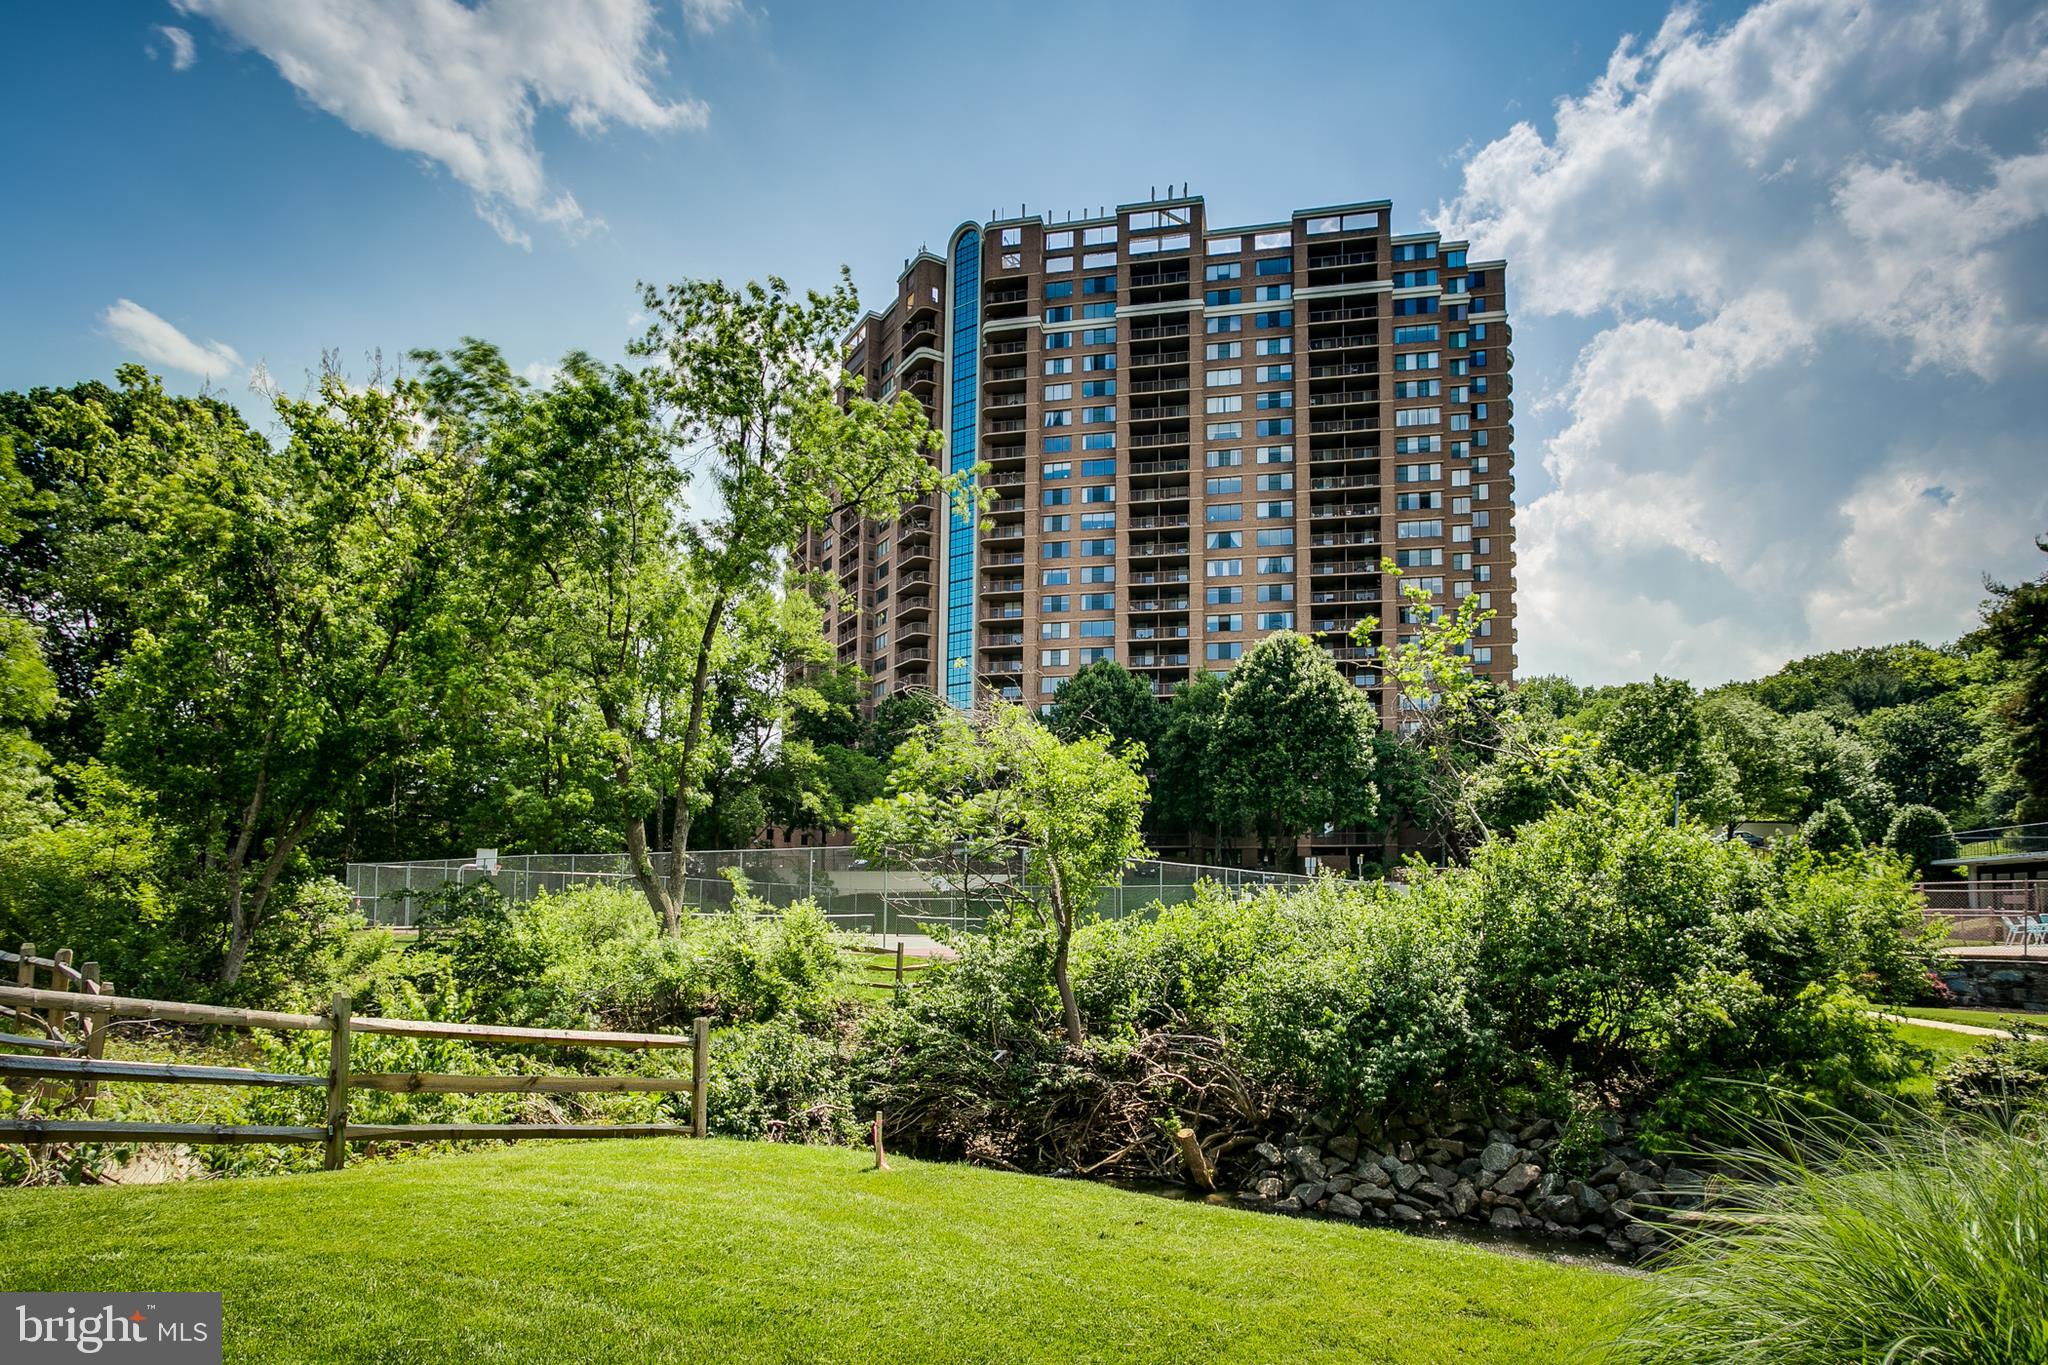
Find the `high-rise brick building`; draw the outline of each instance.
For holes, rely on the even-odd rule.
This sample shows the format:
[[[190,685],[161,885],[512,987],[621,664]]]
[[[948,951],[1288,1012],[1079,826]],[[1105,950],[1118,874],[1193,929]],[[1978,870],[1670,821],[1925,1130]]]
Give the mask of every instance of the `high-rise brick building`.
[[[1475,592],[1498,613],[1472,648],[1477,672],[1507,682],[1514,669],[1511,358],[1502,262],[1469,260],[1465,244],[1390,232],[1386,201],[1301,210],[1278,222],[1212,226],[1199,196],[1129,204],[1093,217],[1022,216],[960,226],[942,256],[923,251],[907,263],[888,307],[867,315],[848,340],[849,365],[871,398],[911,391],[945,434],[944,461],[958,471],[982,462],[998,498],[976,527],[933,498],[886,524],[845,519],[803,543],[802,561],[836,576],[852,605],[827,622],[842,658],[868,670],[877,694],[926,687],[965,707],[982,687],[1037,706],[1086,663],[1111,657],[1149,679],[1162,696],[1198,670],[1226,670],[1256,639],[1281,628],[1320,636],[1341,669],[1398,725],[1398,702],[1348,631],[1361,615],[1378,615],[1383,645],[1407,629],[1383,555],[1449,604]]]

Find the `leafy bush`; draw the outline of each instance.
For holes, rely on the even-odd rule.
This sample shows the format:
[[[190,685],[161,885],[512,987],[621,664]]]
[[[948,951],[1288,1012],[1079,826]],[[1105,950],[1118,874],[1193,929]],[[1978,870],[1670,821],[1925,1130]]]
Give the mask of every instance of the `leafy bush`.
[[[1723,1215],[1685,1238],[1629,1305],[1629,1323],[1608,1359],[1640,1365],[1747,1362],[1778,1365],[1850,1361],[2011,1362],[2048,1360],[2048,1143],[2039,1127],[1920,1126],[1898,1135],[1850,1129],[1826,1142],[1819,1152],[1758,1158],[1753,1177],[1720,1192],[1716,1207]]]
[[[1959,857],[1959,846],[1948,819],[1937,809],[1924,805],[1906,805],[1895,813],[1884,839],[1885,848],[1908,858],[1918,876],[1928,876],[1936,860]]]
[[[786,1013],[817,1024],[831,1017],[843,997],[848,972],[829,924],[809,899],[779,910],[746,894],[724,915],[684,917],[679,937],[664,938],[641,896],[631,891],[588,886],[510,906],[486,885],[444,896],[425,916],[413,976],[425,981],[445,976],[485,1019],[561,1027],[601,1026],[644,1030],[683,1026],[699,1014],[735,1022],[767,1020]]]
[[[2048,1114],[2048,1033],[2019,1026],[2015,1037],[1991,1040],[1985,1047],[1956,1058],[1943,1069],[1936,1079],[1936,1097],[1950,1109],[2004,1118],[2031,1110]]]
[[[1226,1039],[1242,1060],[1264,1077],[1290,1083],[1345,1108],[1371,1108],[1485,1073],[1492,1035],[1474,1014],[1471,987],[1476,944],[1456,905],[1431,892],[1405,894],[1391,887],[1323,879],[1307,891],[1263,890],[1243,899],[1212,886],[1149,922],[1125,921],[1091,927],[1077,946],[1077,987],[1092,1015],[1130,1031],[1187,1020]]]
[[[714,1036],[708,1095],[708,1125],[714,1135],[744,1138],[851,1143],[859,1137],[848,1066],[831,1042],[806,1033],[791,1020],[784,1018],[722,1031]]]
[[[1800,828],[1799,837],[1805,847],[1824,855],[1850,853],[1863,847],[1863,836],[1847,807],[1840,800],[1830,799],[1811,815]]]

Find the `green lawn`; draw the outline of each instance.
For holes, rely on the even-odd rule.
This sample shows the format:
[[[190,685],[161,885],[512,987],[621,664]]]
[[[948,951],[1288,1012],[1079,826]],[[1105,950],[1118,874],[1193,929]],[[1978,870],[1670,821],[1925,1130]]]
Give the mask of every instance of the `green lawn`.
[[[1886,1012],[1910,1018],[1925,1019],[1999,1029],[2008,1029],[2012,1020],[2016,1019],[2048,1028],[2048,1014],[1949,1007],[1883,1006]]]
[[[892,1158],[892,1172],[872,1173],[859,1152],[745,1143],[656,1141],[540,1143],[421,1160],[360,1164],[342,1173],[140,1187],[0,1191],[10,1290],[218,1289],[225,1294],[228,1360],[357,1362],[778,1360],[1001,1361],[1559,1360],[1594,1342],[1633,1290],[1630,1277],[1388,1232],[1166,1200],[1094,1185]]]
[[[1900,1038],[1932,1054],[1932,1060],[1924,1073],[1908,1080],[1901,1085],[1901,1093],[1909,1098],[1926,1099],[1933,1097],[1935,1074],[1955,1058],[1977,1051],[1992,1039],[1982,1035],[1973,1035],[1903,1023],[1894,1023],[1893,1028]]]

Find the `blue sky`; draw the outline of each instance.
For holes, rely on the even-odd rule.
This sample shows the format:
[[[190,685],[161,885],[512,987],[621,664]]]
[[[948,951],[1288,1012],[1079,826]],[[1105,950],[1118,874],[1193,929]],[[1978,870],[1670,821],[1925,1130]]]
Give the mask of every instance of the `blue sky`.
[[[865,292],[885,294],[905,253],[996,207],[1093,208],[1185,180],[1221,219],[1264,220],[1313,203],[1389,197],[1401,231],[1436,221],[1508,256],[1516,317],[1524,666],[1603,681],[1661,670],[1710,681],[1753,673],[1806,649],[1962,630],[1984,573],[2037,573],[2028,536],[2048,527],[2047,376],[2048,30],[2027,5],[1779,0],[1668,13],[1661,5],[1396,5],[771,5],[731,0],[293,0],[167,0],[15,9],[0,64],[11,107],[0,140],[18,195],[0,227],[0,386],[70,383],[140,356],[188,387],[206,378],[247,405],[251,365],[296,390],[327,348],[361,373],[369,356],[482,335],[527,366],[579,347],[615,356],[630,330],[635,279],[778,274],[818,283],[845,261]],[[1169,120],[1191,92],[1212,112]]]

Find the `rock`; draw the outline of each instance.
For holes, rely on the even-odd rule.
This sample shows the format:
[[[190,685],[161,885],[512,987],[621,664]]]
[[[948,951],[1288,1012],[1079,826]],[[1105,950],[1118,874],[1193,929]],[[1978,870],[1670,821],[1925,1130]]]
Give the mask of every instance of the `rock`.
[[[1330,1196],[1328,1203],[1330,1214],[1349,1219],[1357,1219],[1362,1215],[1364,1206],[1357,1200],[1344,1193],[1337,1193]]]
[[[1268,1167],[1278,1167],[1282,1162],[1283,1158],[1280,1149],[1270,1142],[1261,1141],[1253,1149],[1253,1155],[1264,1165]]]
[[[1555,1127],[1550,1119],[1539,1119],[1519,1131],[1518,1139],[1523,1145],[1527,1145],[1549,1134]]]
[[[1320,1183],[1326,1179],[1327,1173],[1319,1154],[1305,1146],[1295,1146],[1285,1151],[1285,1160],[1288,1170],[1298,1182]]]
[[[1538,1193],[1542,1195],[1555,1195],[1564,1191],[1566,1182],[1562,1174],[1553,1169],[1544,1173],[1538,1187]]]
[[[1656,1182],[1643,1174],[1632,1170],[1623,1172],[1615,1181],[1616,1190],[1623,1196],[1632,1198],[1638,1195],[1648,1193],[1656,1189]]]
[[[1274,1211],[1290,1213],[1302,1211],[1302,1206],[1297,1200],[1290,1198],[1285,1198],[1278,1201],[1272,1206]]]
[[[1424,1215],[1421,1211],[1406,1204],[1397,1203],[1389,1209],[1390,1216],[1396,1221],[1412,1223],[1418,1223],[1423,1221]]]
[[[1429,1179],[1418,1183],[1408,1192],[1411,1197],[1426,1200],[1433,1204],[1443,1201],[1447,1196],[1446,1188]]]
[[[1450,1189],[1449,1196],[1451,1210],[1455,1216],[1462,1218],[1471,1214],[1478,1204],[1478,1193],[1469,1181],[1460,1180]]]
[[[1583,1185],[1577,1193],[1576,1198],[1584,1214],[1597,1217],[1606,1214],[1610,1207],[1609,1201],[1592,1185]]]
[[[1414,1161],[1415,1154],[1412,1143],[1408,1141],[1401,1141],[1395,1153],[1403,1163],[1410,1163]]]
[[[1361,1168],[1358,1173],[1358,1182],[1376,1187],[1384,1188],[1391,1184],[1392,1178],[1387,1171],[1377,1164]]]
[[[1622,1161],[1610,1160],[1588,1178],[1588,1183],[1605,1185],[1615,1181],[1629,1169]]]
[[[1512,1231],[1521,1229],[1524,1225],[1524,1221],[1520,1213],[1510,1207],[1495,1207],[1489,1218],[1489,1225],[1497,1230]]]
[[[1346,1162],[1354,1161],[1358,1153],[1359,1141],[1357,1137],[1349,1133],[1340,1133],[1330,1139],[1326,1145],[1329,1152],[1337,1158]]]
[[[1532,1211],[1540,1218],[1551,1224],[1574,1226],[1580,1221],[1581,1213],[1576,1200],[1570,1196],[1561,1194],[1551,1194],[1540,1198],[1533,1204]]]
[[[1665,1189],[1675,1191],[1697,1192],[1704,1189],[1707,1179],[1705,1173],[1673,1164],[1665,1170],[1662,1177],[1662,1182]]]
[[[1466,1154],[1466,1148],[1463,1142],[1453,1138],[1438,1137],[1431,1140],[1427,1145],[1439,1155],[1440,1159],[1447,1161],[1455,1161],[1463,1158]]]
[[[1496,1141],[1491,1143],[1481,1152],[1480,1161],[1482,1169],[1488,1172],[1497,1173],[1504,1171],[1515,1163],[1517,1154],[1514,1145],[1504,1141]]]
[[[1323,1196],[1326,1188],[1319,1182],[1305,1182],[1296,1186],[1288,1193],[1303,1208],[1313,1207]]]
[[[1431,1163],[1424,1166],[1425,1172],[1429,1180],[1443,1187],[1447,1188],[1458,1180],[1458,1173],[1449,1168],[1438,1164]]]
[[[1327,1187],[1333,1195],[1349,1193],[1355,1183],[1354,1179],[1347,1175],[1334,1175],[1327,1183]]]
[[[1351,1165],[1348,1161],[1338,1160],[1326,1162],[1326,1172],[1330,1176],[1346,1173],[1351,1170]]]
[[[1254,1192],[1258,1198],[1271,1201],[1281,1199],[1286,1193],[1285,1183],[1277,1176],[1268,1176],[1259,1180],[1254,1188]]]
[[[1390,1175],[1399,1169],[1402,1163],[1398,1157],[1388,1154],[1377,1158],[1376,1165]]]
[[[1364,1202],[1376,1208],[1383,1208],[1393,1205],[1399,1196],[1390,1188],[1355,1188],[1354,1194]]]
[[[1397,1188],[1404,1192],[1409,1191],[1423,1179],[1423,1172],[1416,1166],[1404,1163],[1393,1173],[1393,1182]]]
[[[1496,1193],[1505,1196],[1519,1196],[1534,1186],[1543,1174],[1535,1165],[1524,1162],[1510,1167],[1500,1175],[1493,1188]]]
[[[1622,1234],[1627,1243],[1639,1247],[1649,1246],[1659,1240],[1660,1233],[1650,1225],[1639,1222],[1632,1222],[1622,1229]]]

